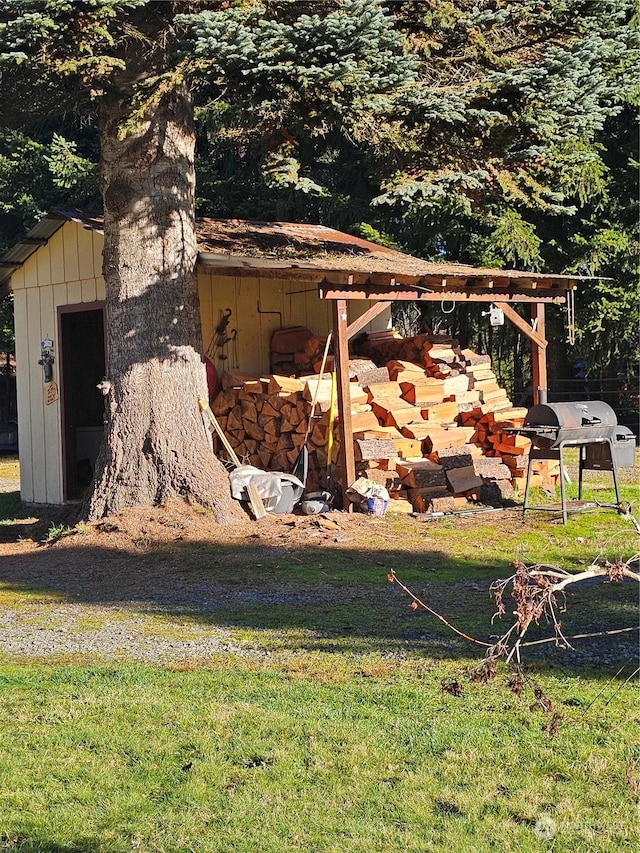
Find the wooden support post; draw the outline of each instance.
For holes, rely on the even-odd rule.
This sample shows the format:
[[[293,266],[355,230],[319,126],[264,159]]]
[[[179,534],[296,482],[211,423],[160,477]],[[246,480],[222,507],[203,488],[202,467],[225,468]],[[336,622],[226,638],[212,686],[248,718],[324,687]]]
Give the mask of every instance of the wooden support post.
[[[531,305],[531,319],[535,326],[535,332],[545,342],[543,347],[536,341],[532,339],[532,365],[533,399],[535,406],[546,401],[548,386],[546,348],[545,311],[544,303],[537,302]]]
[[[359,317],[347,327],[347,338],[350,340],[363,329],[370,322],[387,308],[391,303],[388,301],[381,301],[375,303],[370,307]]]
[[[527,320],[519,315],[512,307],[506,304],[500,304],[494,303],[495,307],[500,307],[507,318],[521,331],[538,347],[543,349],[547,347],[547,342],[544,336],[544,305],[541,305],[543,311],[542,324],[543,331],[541,335],[537,329],[538,322],[535,329],[531,326]],[[532,311],[531,315],[533,320],[538,319],[537,314]],[[534,304],[533,308],[537,308]]]
[[[338,413],[339,417],[338,426],[340,440],[342,479],[343,505],[344,509],[350,511],[352,507],[345,493],[347,488],[355,481],[355,464],[349,382],[347,322],[347,301],[342,299],[332,300],[334,352],[337,377],[338,405]]]

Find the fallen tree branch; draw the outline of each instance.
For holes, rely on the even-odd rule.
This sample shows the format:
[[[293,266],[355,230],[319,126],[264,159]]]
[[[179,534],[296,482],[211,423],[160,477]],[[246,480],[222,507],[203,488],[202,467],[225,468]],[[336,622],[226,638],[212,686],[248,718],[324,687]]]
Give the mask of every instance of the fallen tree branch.
[[[528,567],[520,561],[514,561],[515,573],[507,578],[494,581],[489,587],[497,606],[492,621],[503,616],[506,612],[504,597],[508,592],[515,606],[513,613],[515,621],[498,639],[490,643],[471,636],[457,628],[447,619],[424,602],[399,580],[393,570],[388,575],[388,580],[398,585],[411,599],[411,607],[415,610],[421,608],[436,618],[457,635],[470,642],[486,649],[485,658],[492,663],[503,657],[508,664],[515,658],[520,663],[521,649],[554,641],[559,648],[571,648],[571,640],[609,636],[640,630],[640,626],[618,629],[605,630],[567,636],[563,633],[562,623],[557,614],[566,611],[565,591],[569,586],[597,578],[616,583],[626,578],[640,583],[640,573],[631,569],[630,564],[640,561],[640,552],[626,561],[620,560],[614,564],[606,561],[601,565],[594,563],[586,570],[573,574],[557,567],[540,564]],[[545,639],[524,641],[532,624],[538,625],[543,618],[553,625],[554,635]]]
[[[630,627],[618,629],[606,630],[595,632],[576,634],[570,635],[565,639],[572,640],[583,639],[617,635],[618,634],[634,632],[640,632],[640,625],[634,627]],[[521,644],[522,648],[549,643],[556,642],[556,637],[548,637],[543,639],[527,641]]]
[[[631,522],[635,528],[636,532],[640,534],[640,524],[631,512],[631,504],[625,501],[615,504],[609,504],[601,503],[596,501],[596,506],[600,508],[607,508],[616,509],[621,516]]]
[[[388,582],[395,583],[406,593],[411,597],[412,601],[413,609],[417,609],[421,607],[440,621],[456,634],[473,643],[488,648],[493,644],[481,641],[461,631],[454,626],[445,618],[427,605],[411,592],[409,588],[404,585],[397,577],[393,570],[388,573]]]
[[[530,570],[531,577],[536,577],[541,576],[562,578],[563,579],[554,585],[555,592],[561,591],[571,584],[580,582],[592,578],[606,576],[609,580],[613,580],[612,576],[612,570],[620,573],[620,580],[624,577],[640,582],[640,574],[629,569],[629,563],[639,560],[637,554],[626,563],[612,564],[606,562],[604,566],[592,565],[586,570],[577,574],[554,572],[545,569],[541,570],[536,568]]]

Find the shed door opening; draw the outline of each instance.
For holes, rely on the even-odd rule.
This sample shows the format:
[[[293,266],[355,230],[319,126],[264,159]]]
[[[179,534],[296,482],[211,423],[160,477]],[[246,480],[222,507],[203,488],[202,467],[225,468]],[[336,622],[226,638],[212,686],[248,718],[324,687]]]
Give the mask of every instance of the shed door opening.
[[[65,500],[77,500],[83,496],[91,482],[98,452],[104,433],[104,398],[96,386],[105,376],[104,311],[99,309],[63,311],[60,316],[61,346],[61,392],[63,423],[63,463]]]

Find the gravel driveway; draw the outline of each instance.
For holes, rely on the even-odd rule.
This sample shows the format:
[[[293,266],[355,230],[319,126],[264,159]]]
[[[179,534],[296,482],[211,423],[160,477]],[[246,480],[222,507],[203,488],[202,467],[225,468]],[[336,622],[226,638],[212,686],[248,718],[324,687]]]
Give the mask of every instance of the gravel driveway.
[[[68,662],[123,660],[162,664],[196,665],[231,655],[258,659],[276,655],[288,656],[308,651],[358,648],[396,657],[414,653],[477,660],[482,654],[441,630],[424,614],[409,618],[405,595],[385,581],[387,568],[401,565],[410,543],[399,545],[383,519],[372,521],[365,516],[330,513],[326,518],[282,516],[241,528],[212,530],[209,516],[181,503],[169,508],[137,508],[49,546],[38,541],[29,518],[4,527],[0,550],[0,659]],[[489,623],[492,609],[486,582],[480,578],[452,583],[427,574],[423,586],[416,589],[436,610],[456,619],[468,609],[486,608]],[[575,617],[575,632],[598,630],[601,614],[615,615],[615,628],[637,624],[637,602],[632,591],[612,585],[603,601],[585,589],[585,600],[570,606],[567,617]],[[550,645],[531,652],[531,658],[552,657],[563,665],[615,664],[637,657],[637,633],[577,643],[575,651],[557,652]],[[332,576],[332,552],[346,549],[372,576],[367,584],[342,583]],[[297,574],[295,582],[283,582],[282,565],[305,565],[312,550],[314,554],[308,573]],[[520,510],[491,518],[509,534],[522,522]],[[275,641],[278,651],[259,638],[263,626]],[[1,490],[16,491],[19,481],[3,479]],[[255,567],[264,567],[264,576],[256,586]],[[372,533],[384,544],[371,552]],[[348,621],[357,613],[362,626]]]

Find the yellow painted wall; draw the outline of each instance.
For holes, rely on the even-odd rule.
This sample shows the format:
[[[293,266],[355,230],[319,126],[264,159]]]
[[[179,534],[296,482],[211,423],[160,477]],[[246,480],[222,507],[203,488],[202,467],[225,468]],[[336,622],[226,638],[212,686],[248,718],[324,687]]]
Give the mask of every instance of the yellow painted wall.
[[[332,329],[331,302],[318,299],[316,286],[308,283],[273,279],[223,276],[199,272],[198,279],[204,347],[218,370],[236,369],[256,375],[269,373],[269,346],[272,333],[282,327],[305,326],[318,335],[325,335]],[[237,330],[236,340],[220,350],[215,348],[216,328],[229,309],[232,311],[226,331]],[[349,323],[370,308],[371,302],[354,301],[349,304]],[[380,314],[365,330],[390,328],[390,310]]]
[[[59,504],[63,502],[62,449],[62,427],[60,401],[45,405],[43,371],[39,363],[42,339],[51,338],[54,342],[55,362],[53,372],[54,381],[58,382],[59,372],[58,306],[93,302],[104,299],[104,282],[101,275],[102,235],[87,230],[73,222],[66,222],[52,237],[46,245],[38,249],[12,277],[15,307],[17,383],[21,496],[26,502]]]
[[[106,297],[101,272],[102,235],[83,228],[75,222],[67,222],[12,275],[15,306],[16,350],[21,480],[21,497],[26,502],[59,504],[63,502],[62,423],[60,401],[45,405],[42,367],[37,363],[41,353],[41,341],[48,337],[54,340],[54,382],[59,378],[58,307],[100,301]],[[237,329],[237,340],[215,355],[214,362],[219,370],[236,369],[259,375],[269,372],[269,345],[272,332],[282,327],[303,325],[320,335],[327,334],[332,325],[330,303],[319,299],[315,285],[270,279],[230,277],[200,273],[198,279],[205,353],[210,346],[215,330],[227,308],[232,310],[228,330]],[[349,307],[349,322],[369,308],[369,302],[352,302]],[[383,329],[389,327],[389,312],[380,315],[367,328]]]

